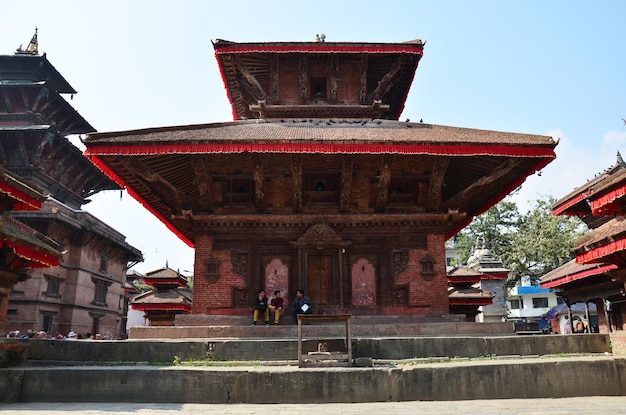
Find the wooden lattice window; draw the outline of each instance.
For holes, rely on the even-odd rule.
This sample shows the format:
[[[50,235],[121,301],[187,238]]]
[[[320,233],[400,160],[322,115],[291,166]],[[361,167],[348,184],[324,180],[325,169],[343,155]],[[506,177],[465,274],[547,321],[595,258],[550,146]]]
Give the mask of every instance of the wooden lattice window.
[[[422,275],[425,279],[429,280],[433,278],[436,274],[435,267],[435,261],[433,257],[428,253],[421,259],[422,269]]]
[[[215,283],[219,277],[219,270],[220,260],[216,258],[207,258],[206,263],[206,271],[205,275],[207,279],[211,283]]]

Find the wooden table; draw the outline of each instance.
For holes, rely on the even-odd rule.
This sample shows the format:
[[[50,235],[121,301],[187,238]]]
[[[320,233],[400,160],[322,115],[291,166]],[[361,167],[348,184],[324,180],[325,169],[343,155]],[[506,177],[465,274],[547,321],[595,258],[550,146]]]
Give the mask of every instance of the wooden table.
[[[352,366],[352,352],[350,314],[298,314],[298,363],[299,367],[316,367],[339,366]],[[347,353],[343,352],[312,352],[303,356],[302,347],[303,323],[328,323],[345,322],[345,329]]]

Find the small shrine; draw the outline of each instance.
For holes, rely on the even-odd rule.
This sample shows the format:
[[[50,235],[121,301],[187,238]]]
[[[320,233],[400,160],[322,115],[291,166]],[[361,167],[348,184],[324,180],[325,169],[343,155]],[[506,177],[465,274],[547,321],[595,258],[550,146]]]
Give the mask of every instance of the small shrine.
[[[143,278],[143,282],[155,288],[151,291],[145,292],[134,297],[131,302],[133,309],[144,312],[144,318],[149,320],[151,326],[175,325],[175,315],[185,313],[191,313],[191,307],[192,297],[190,288],[187,286],[188,280],[178,272],[168,267],[147,273]]]

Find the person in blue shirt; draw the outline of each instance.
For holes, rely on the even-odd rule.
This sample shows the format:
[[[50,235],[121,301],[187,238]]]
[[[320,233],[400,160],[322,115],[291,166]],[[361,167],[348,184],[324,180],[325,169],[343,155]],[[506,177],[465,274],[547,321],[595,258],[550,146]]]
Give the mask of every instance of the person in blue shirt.
[[[312,314],[312,307],[313,305],[311,299],[307,296],[305,296],[302,289],[297,289],[296,296],[291,305],[292,307],[292,313],[294,321],[297,325],[298,320],[297,315],[300,314]]]

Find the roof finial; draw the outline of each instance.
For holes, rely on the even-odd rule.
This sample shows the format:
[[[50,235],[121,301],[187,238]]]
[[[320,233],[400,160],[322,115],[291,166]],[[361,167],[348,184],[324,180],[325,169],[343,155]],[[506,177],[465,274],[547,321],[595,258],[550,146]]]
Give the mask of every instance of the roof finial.
[[[35,33],[26,49],[22,49],[22,45],[21,45],[17,48],[15,53],[17,54],[32,55],[38,55],[38,29],[36,26],[35,31]]]
[[[618,149],[617,154],[617,164],[624,165],[626,165],[626,164],[623,159]]]

